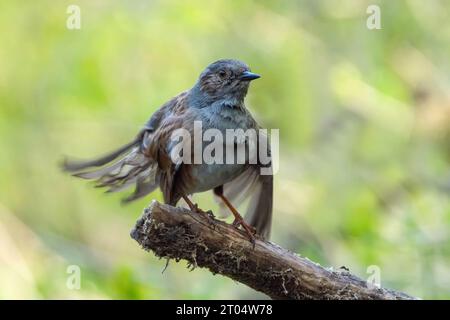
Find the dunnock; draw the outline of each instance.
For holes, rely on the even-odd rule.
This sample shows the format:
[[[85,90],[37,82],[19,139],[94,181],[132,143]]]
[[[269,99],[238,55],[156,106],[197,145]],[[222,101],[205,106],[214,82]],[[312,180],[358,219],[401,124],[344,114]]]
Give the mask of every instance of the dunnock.
[[[122,201],[127,202],[143,197],[159,187],[162,191],[165,203],[175,206],[182,197],[192,210],[203,212],[187,196],[212,189],[215,197],[221,201],[221,206],[227,206],[235,218],[233,225],[237,227],[242,226],[253,242],[254,232],[267,239],[270,233],[272,214],[273,176],[261,174],[260,168],[271,168],[271,163],[262,164],[259,158],[251,162],[247,156],[242,163],[191,163],[173,161],[172,153],[175,143],[171,137],[175,130],[184,129],[191,133],[194,129],[194,122],[199,121],[202,125],[202,130],[215,129],[222,133],[229,129],[258,130],[259,126],[245,107],[244,101],[250,81],[261,77],[251,72],[246,64],[236,60],[226,59],[213,62],[203,71],[194,87],[170,100],[154,113],[134,140],[111,153],[100,158],[88,161],[64,161],[63,168],[81,178],[96,180],[99,187],[109,187],[108,192],[115,192],[123,190],[131,185],[135,185],[135,191]],[[244,220],[233,205],[250,198],[249,208]],[[239,143],[247,145],[250,141],[232,141],[233,149]]]

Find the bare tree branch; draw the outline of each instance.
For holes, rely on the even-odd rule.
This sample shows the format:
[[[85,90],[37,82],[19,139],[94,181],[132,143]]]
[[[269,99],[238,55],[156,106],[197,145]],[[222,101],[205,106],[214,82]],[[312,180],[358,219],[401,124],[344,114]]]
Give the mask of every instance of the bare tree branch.
[[[389,289],[378,288],[364,281],[344,270],[336,271],[326,269],[307,259],[299,256],[271,242],[257,240],[254,247],[243,232],[230,225],[204,214],[196,213],[183,208],[176,208],[154,201],[144,212],[131,233],[132,238],[136,240],[145,250],[153,251],[157,256],[177,260],[187,260],[191,267],[206,267],[214,274],[218,273],[240,282],[275,299],[415,299],[409,295]]]

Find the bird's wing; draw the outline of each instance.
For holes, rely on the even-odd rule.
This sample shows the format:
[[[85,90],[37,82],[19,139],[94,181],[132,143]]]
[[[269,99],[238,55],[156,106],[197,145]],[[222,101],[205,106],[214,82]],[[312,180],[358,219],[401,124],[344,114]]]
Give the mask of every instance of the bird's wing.
[[[134,192],[123,201],[129,202],[142,197],[154,191],[160,184],[160,178],[175,175],[171,172],[172,164],[166,148],[171,131],[183,125],[180,116],[184,111],[186,93],[182,93],[165,104],[157,111],[153,115],[133,141],[100,158],[86,161],[64,160],[63,169],[80,178],[96,180],[98,187],[107,187],[109,192],[116,192],[121,191],[133,185],[136,186]]]
[[[245,218],[246,222],[256,228],[257,233],[267,240],[270,236],[273,206],[273,176],[271,171],[272,167],[271,162],[267,164],[262,164],[258,156],[258,163],[249,165],[247,169],[237,177],[229,182],[223,185],[223,195],[236,207],[249,200],[247,211]],[[216,194],[215,199],[219,204],[221,213],[228,212],[227,208]],[[270,157],[270,147],[267,140],[268,153]],[[265,170],[265,175],[261,174],[263,167]]]
[[[248,200],[247,212],[245,216],[245,221],[256,228],[257,233],[267,239],[270,235],[272,215],[273,205],[273,175],[261,175],[259,166],[249,166],[242,174],[229,182],[223,185],[223,195],[236,207],[242,204]],[[221,213],[228,213],[228,209],[223,203],[220,198],[215,195],[215,198],[219,205]]]
[[[172,140],[172,136],[177,129],[183,129],[191,127],[185,124],[193,121],[191,112],[187,105],[186,94],[182,94],[173,100],[169,110],[166,111],[164,117],[151,119],[148,124],[153,127],[157,122],[159,126],[153,130],[143,142],[143,153],[148,157],[156,160],[159,168],[158,175],[165,202],[174,206],[186,189],[189,182],[191,182],[189,166],[183,165],[183,163],[174,163],[170,153],[173,147],[177,142]],[[192,148],[190,141],[184,141]],[[192,135],[193,131],[188,133]]]
[[[259,175],[253,192],[250,198],[250,202],[245,217],[246,222],[254,227],[255,227],[257,233],[261,235],[264,239],[269,239],[271,230],[273,203],[273,175]]]

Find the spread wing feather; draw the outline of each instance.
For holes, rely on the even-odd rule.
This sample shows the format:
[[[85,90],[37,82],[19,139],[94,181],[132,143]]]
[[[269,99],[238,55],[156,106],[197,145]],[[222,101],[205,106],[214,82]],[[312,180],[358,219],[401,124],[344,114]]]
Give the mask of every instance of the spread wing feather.
[[[173,181],[176,170],[168,154],[167,147],[172,131],[182,126],[181,115],[185,109],[185,99],[186,93],[182,93],[164,105],[151,117],[137,137],[133,141],[102,157],[95,159],[84,161],[65,160],[62,166],[64,170],[71,173],[77,177],[96,181],[96,187],[104,187],[108,188],[107,192],[119,192],[135,185],[134,192],[122,201],[126,203],[140,198],[152,192],[158,187],[162,188],[165,200],[173,198],[172,194],[173,184],[162,183],[163,178],[168,181]]]
[[[254,159],[257,159],[256,164],[249,164],[248,168],[236,178],[223,185],[223,195],[236,207],[248,200],[249,202],[245,218],[246,222],[255,227],[257,233],[267,239],[270,237],[273,206],[273,184],[272,163],[263,164],[260,158],[259,149]],[[269,138],[265,134],[258,137],[257,149],[263,146],[267,146],[268,156],[271,157],[271,151],[269,143]],[[225,207],[218,196],[215,201],[219,202],[220,212],[227,212]],[[269,168],[271,174],[261,175],[263,167],[268,174]]]
[[[239,206],[248,200],[249,201],[245,218],[246,222],[256,228],[256,232],[267,240],[270,236],[273,205],[273,175],[260,175],[259,166],[254,165],[248,168],[239,176],[227,183],[223,185],[223,194],[235,207]],[[214,195],[215,199],[219,206],[220,213],[224,216],[228,215],[229,211],[218,196]]]

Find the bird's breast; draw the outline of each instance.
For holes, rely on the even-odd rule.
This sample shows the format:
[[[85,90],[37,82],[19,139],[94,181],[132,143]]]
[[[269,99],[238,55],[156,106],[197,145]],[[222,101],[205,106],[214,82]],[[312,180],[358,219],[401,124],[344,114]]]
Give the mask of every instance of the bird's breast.
[[[246,166],[242,164],[192,164],[191,167],[191,176],[195,181],[193,189],[188,193],[194,193],[203,192],[214,188],[222,185],[232,180],[241,174],[245,170]]]
[[[197,139],[192,140],[194,145],[192,150],[200,154],[200,163],[197,161],[187,164],[192,180],[189,184],[191,190],[185,190],[188,194],[206,191],[229,182],[238,176],[247,168],[249,161],[249,154],[247,149],[239,149],[239,147],[246,146],[248,138],[244,137],[237,138],[233,134],[229,135],[233,130],[242,129],[245,133],[249,129],[255,129],[255,123],[253,119],[246,109],[238,107],[234,108],[221,105],[217,105],[199,110],[193,120],[201,122],[201,131],[200,144]],[[216,134],[220,134],[220,138],[215,136],[211,137],[206,134],[209,129],[215,129]]]

